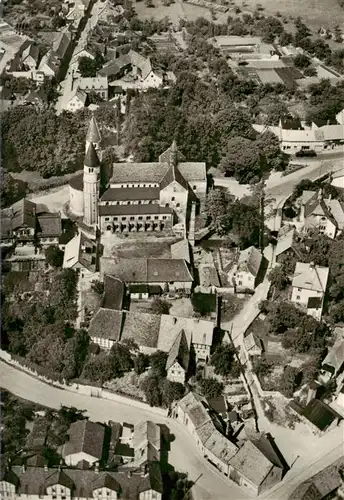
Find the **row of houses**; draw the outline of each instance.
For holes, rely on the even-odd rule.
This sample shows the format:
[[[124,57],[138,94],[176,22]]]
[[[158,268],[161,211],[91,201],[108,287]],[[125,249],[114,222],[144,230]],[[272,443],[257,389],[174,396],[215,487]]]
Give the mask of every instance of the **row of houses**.
[[[344,129],[343,110],[336,116],[336,123],[330,124],[326,121],[316,120],[309,126],[297,119],[281,119],[278,126],[269,126],[254,124],[253,127],[257,132],[262,133],[268,130],[278,137],[280,144],[281,151],[287,154],[294,154],[300,151],[312,151],[319,153],[327,149],[332,149],[339,145],[344,144]]]
[[[151,499],[162,500],[163,484],[160,466],[161,450],[161,427],[150,421],[145,421],[134,425],[109,422],[107,426],[86,420],[80,420],[72,424],[68,431],[68,439],[60,450],[62,465],[58,467],[49,467],[45,458],[33,450],[45,445],[45,441],[48,428],[45,419],[37,418],[26,444],[27,456],[23,466],[1,467],[0,494],[2,498],[29,498],[33,500],[41,498],[52,499],[56,498],[109,499],[144,500]],[[108,470],[102,468],[104,457],[115,466]]]
[[[174,416],[188,431],[194,439],[199,450],[205,459],[225,476],[232,480],[252,494],[258,495],[281,481],[284,471],[284,467],[281,457],[266,435],[260,434],[236,444],[223,435],[206,402],[203,398],[190,391],[182,400],[177,403],[174,409]]]

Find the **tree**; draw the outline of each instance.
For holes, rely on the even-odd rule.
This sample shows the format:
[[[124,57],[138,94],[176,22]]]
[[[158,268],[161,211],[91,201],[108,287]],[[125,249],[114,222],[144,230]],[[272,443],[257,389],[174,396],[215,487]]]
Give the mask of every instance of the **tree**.
[[[45,255],[46,261],[50,266],[55,267],[62,267],[63,262],[64,252],[63,251],[59,249],[59,247],[55,245],[51,245],[45,249]]]
[[[206,213],[209,219],[211,226],[216,230],[217,234],[222,235],[226,234],[230,231],[232,224],[232,220],[228,213],[230,207],[233,200],[233,197],[229,195],[228,190],[217,189],[213,189],[208,192],[206,203]]]
[[[154,314],[160,315],[165,314],[169,314],[169,311],[171,307],[171,304],[167,301],[160,298],[154,298],[150,308],[150,312]]]
[[[140,383],[140,389],[144,392],[147,402],[151,406],[161,406],[162,400],[158,376],[154,375],[149,376],[144,378]]]
[[[222,158],[219,167],[225,172],[227,176],[233,176],[241,183],[247,183],[256,177],[260,178],[263,166],[262,160],[257,142],[241,137],[236,137],[228,140],[226,151],[224,157]]]
[[[80,73],[82,77],[93,77],[97,76],[97,72],[101,69],[103,64],[104,64],[104,59],[102,55],[98,52],[95,55],[94,59],[84,56],[86,57],[81,57],[79,60],[79,64],[78,68]]]
[[[216,307],[216,295],[212,294],[193,293],[191,297],[191,301],[194,311],[202,316],[206,316],[210,314],[215,311]]]
[[[166,365],[168,354],[162,351],[159,350],[154,353],[150,355],[149,359],[151,368],[153,373],[157,376],[162,378],[166,376]]]
[[[99,280],[92,280],[91,283],[91,287],[92,291],[93,291],[100,296],[102,296],[104,292],[104,283]]]
[[[7,207],[25,197],[27,190],[27,183],[23,181],[14,178],[2,168],[0,168],[0,194],[1,208]]]
[[[288,329],[297,327],[302,318],[306,315],[296,308],[294,304],[286,302],[279,302],[277,303],[271,303],[269,307],[268,319],[269,319],[270,330],[275,333],[278,334],[286,332]]]
[[[176,382],[170,381],[164,378],[161,382],[160,387],[162,398],[163,405],[167,407],[171,405],[172,402],[180,400],[184,396],[185,388],[183,384]]]
[[[279,266],[272,269],[269,274],[268,278],[271,283],[276,289],[280,291],[286,288],[290,281],[288,275],[287,275],[283,266]]]
[[[164,484],[163,500],[188,500],[188,493],[192,487],[194,483],[188,479],[187,473],[183,473],[174,471],[169,471],[167,472],[163,472],[163,486]]]
[[[294,367],[288,365],[285,369],[283,374],[280,380],[279,389],[286,397],[291,398],[296,389],[300,383],[300,373],[298,369]]]
[[[134,364],[130,350],[131,349],[127,346],[119,343],[115,343],[111,348],[109,356],[109,361],[113,378],[120,377],[125,373],[129,371],[133,368]]]
[[[294,64],[297,68],[304,69],[310,66],[311,62],[309,58],[305,55],[301,53],[297,55],[294,60]]]
[[[215,398],[220,397],[222,393],[224,388],[224,385],[215,378],[211,377],[212,378],[203,379],[200,383],[200,388],[203,394],[206,398]]]
[[[145,372],[146,369],[149,365],[149,357],[146,355],[142,353],[138,353],[138,354],[134,359],[134,367],[135,373],[137,373],[139,375]]]
[[[257,377],[262,377],[268,375],[271,371],[273,367],[273,364],[267,360],[265,356],[261,356],[260,358],[254,358],[253,363],[253,370]]]
[[[215,374],[221,375],[221,376],[225,377],[229,375],[231,371],[232,366],[234,359],[235,350],[231,345],[227,344],[220,344],[216,349],[214,353],[211,357],[211,363],[214,367]]]
[[[317,75],[317,71],[315,67],[306,67],[304,71],[304,75],[308,77],[312,77]]]

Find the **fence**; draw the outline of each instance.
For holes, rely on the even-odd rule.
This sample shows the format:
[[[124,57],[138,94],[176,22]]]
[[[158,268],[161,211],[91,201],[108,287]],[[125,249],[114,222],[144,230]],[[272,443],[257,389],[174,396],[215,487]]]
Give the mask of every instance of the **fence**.
[[[65,390],[90,397],[95,397],[112,401],[121,404],[129,405],[145,411],[150,411],[163,417],[166,417],[169,410],[155,407],[151,407],[147,404],[138,400],[121,395],[96,386],[80,384],[81,383],[73,383],[69,384],[65,382],[60,382],[57,380],[53,380],[22,364],[18,360],[13,358],[9,353],[0,349],[0,360],[2,360],[6,363],[16,368],[29,374],[29,375],[38,379],[45,383],[62,390]]]

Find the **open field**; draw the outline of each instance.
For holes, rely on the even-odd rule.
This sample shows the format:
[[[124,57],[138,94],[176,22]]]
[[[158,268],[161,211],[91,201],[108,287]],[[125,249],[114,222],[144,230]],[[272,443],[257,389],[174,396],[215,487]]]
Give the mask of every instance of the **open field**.
[[[306,0],[302,2],[298,0],[273,0],[261,0],[258,2],[255,0],[247,0],[243,1],[237,0],[235,2],[237,6],[246,11],[255,11],[258,4],[265,10],[261,11],[266,15],[273,15],[278,12],[283,16],[296,18],[301,17],[307,26],[313,30],[318,30],[321,26],[330,27],[344,23],[344,9],[339,6],[338,0],[326,0],[326,3],[322,0]]]

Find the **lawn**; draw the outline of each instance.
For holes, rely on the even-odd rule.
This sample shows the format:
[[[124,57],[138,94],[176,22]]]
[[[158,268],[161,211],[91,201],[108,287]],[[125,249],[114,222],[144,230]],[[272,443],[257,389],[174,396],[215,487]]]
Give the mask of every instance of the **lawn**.
[[[104,248],[103,253],[103,257],[112,257],[116,259],[155,258],[171,258],[170,246],[176,242],[176,238],[159,237],[151,236],[146,233],[140,233],[137,235],[128,235],[127,238],[121,235],[114,234],[102,235],[101,242]]]
[[[266,15],[275,15],[278,11],[281,15],[294,18],[301,17],[307,26],[316,31],[322,26],[329,27],[333,27],[344,22],[344,10],[339,5],[338,0],[328,0],[325,2],[322,0],[305,0],[303,3],[298,0],[278,0],[278,3],[274,0],[261,0],[258,2],[255,0],[247,0],[243,1],[237,0],[235,2],[237,6],[246,11],[255,11],[258,5],[265,9],[261,12]]]

